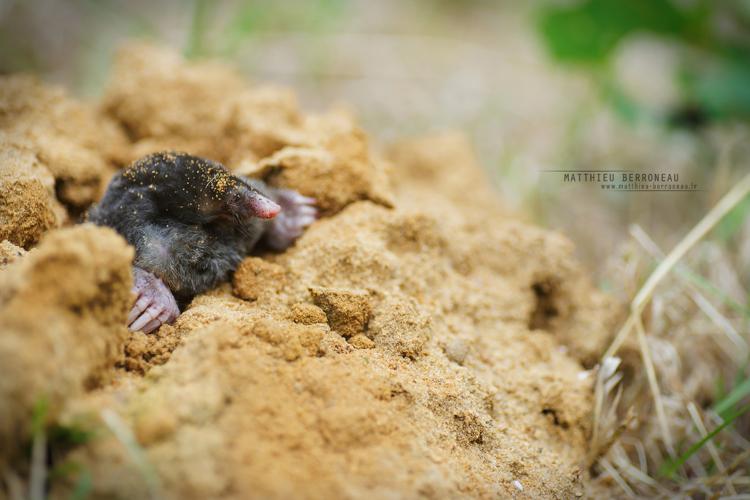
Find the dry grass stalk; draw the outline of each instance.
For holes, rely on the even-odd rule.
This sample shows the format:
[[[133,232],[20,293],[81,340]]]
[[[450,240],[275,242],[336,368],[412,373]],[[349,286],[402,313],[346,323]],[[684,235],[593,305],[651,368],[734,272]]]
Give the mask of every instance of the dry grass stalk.
[[[721,443],[720,448],[711,441],[688,460],[678,482],[659,479],[652,473],[663,461],[663,450],[656,444],[661,440],[671,456],[675,456],[674,435],[682,442],[698,442],[709,433],[705,419],[709,420],[713,429],[723,421],[714,411],[702,415],[695,398],[704,393],[707,381],[716,379],[720,373],[728,374],[747,357],[748,345],[743,330],[735,327],[732,320],[708,299],[695,284],[685,277],[691,271],[682,261],[688,252],[731,210],[750,193],[750,175],[745,175],[666,257],[640,227],[631,228],[631,235],[653,259],[662,259],[632,300],[629,315],[603,357],[603,363],[617,353],[632,330],[636,332],[647,384],[654,407],[655,417],[648,417],[648,409],[642,417],[643,427],[638,431],[631,430],[621,437],[616,431],[617,419],[611,420],[613,402],[601,372],[596,384],[592,446],[593,458],[606,477],[611,477],[627,495],[642,496],[704,495],[709,496],[720,494],[741,497],[741,493],[750,491],[747,463],[749,444],[738,429],[727,428],[713,439]],[[706,357],[706,364],[701,362],[709,353],[694,354],[686,346],[703,340],[713,339],[721,351],[716,351],[713,359],[730,359],[734,362],[717,369]],[[624,388],[627,395],[622,402],[630,410],[648,406],[641,388],[631,383]],[[679,280],[680,287],[666,287],[656,296],[657,287],[671,273]],[[627,274],[637,283],[638,259],[625,261]],[[644,310],[651,303],[651,310],[648,335],[642,319]],[[721,342],[712,335],[711,331],[720,331],[729,342]],[[706,460],[717,467],[713,473],[703,465]],[[616,442],[608,441],[607,436],[616,435]],[[685,361],[690,365],[689,371],[685,373]],[[631,455],[623,446],[627,442]]]
[[[636,323],[636,330],[640,349],[650,388],[654,399],[657,415],[667,450],[670,456],[675,456],[675,452],[674,445],[664,409],[664,406],[658,384],[656,373],[647,340],[646,335],[640,316],[637,316]]]
[[[719,312],[717,308],[682,274],[688,270],[681,265],[677,265],[675,270],[682,271],[676,275],[684,285],[690,289],[691,297],[695,303],[717,327],[719,327],[735,346],[736,350],[725,350],[726,354],[739,366],[747,357],[749,351],[747,342],[740,334],[727,318]],[[664,258],[663,253],[656,243],[650,237],[639,225],[633,225],[630,230],[632,237],[655,259],[660,260]],[[722,343],[719,347],[723,347]]]
[[[117,413],[107,407],[101,411],[101,419],[120,442],[125,447],[132,462],[138,469],[148,486],[150,498],[154,500],[163,498],[159,477],[153,467],[149,462],[143,449],[138,442],[133,432]]]
[[[635,318],[641,315],[644,307],[653,294],[656,287],[662,280],[695,244],[700,240],[731,210],[750,193],[750,174],[748,174],[729,191],[717,204],[680,242],[657,267],[636,295],[631,304],[630,313],[626,322],[620,330],[612,343],[605,353],[603,358],[613,357],[636,324]]]

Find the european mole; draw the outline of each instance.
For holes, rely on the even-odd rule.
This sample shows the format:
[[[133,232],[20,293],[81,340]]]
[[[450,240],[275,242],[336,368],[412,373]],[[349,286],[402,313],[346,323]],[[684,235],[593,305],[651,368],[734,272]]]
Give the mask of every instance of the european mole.
[[[228,278],[243,258],[260,242],[276,250],[282,250],[291,245],[316,218],[315,200],[301,195],[294,190],[269,188],[263,182],[233,175],[219,163],[182,153],[162,152],[143,157],[113,177],[102,200],[89,211],[88,218],[93,223],[113,228],[135,247],[134,274],[134,292],[138,296],[127,321],[131,331],[151,332],[163,324],[172,322],[179,314],[179,303],[182,307],[194,296],[211,288]]]

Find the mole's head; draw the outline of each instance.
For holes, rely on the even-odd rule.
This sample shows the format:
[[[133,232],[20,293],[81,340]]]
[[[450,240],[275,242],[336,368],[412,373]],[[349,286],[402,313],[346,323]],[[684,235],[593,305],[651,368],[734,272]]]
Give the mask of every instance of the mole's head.
[[[225,200],[225,208],[228,213],[233,219],[242,224],[254,217],[265,219],[270,219],[276,216],[281,210],[280,205],[245,182],[239,181],[228,190]]]

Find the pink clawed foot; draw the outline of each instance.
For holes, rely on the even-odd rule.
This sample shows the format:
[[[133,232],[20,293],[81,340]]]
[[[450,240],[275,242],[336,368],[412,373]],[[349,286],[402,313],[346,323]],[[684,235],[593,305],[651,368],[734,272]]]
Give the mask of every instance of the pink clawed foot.
[[[133,292],[137,295],[136,301],[128,317],[127,321],[130,331],[142,331],[149,334],[165,323],[171,323],[176,319],[180,312],[173,295],[164,282],[153,274],[135,266],[133,270],[134,280]]]
[[[315,199],[303,196],[295,191],[287,189],[276,189],[276,200],[282,208],[281,212],[271,221],[271,225],[266,234],[266,241],[270,247],[276,250],[284,250],[293,244],[295,240],[301,236],[305,229],[317,219],[318,212],[314,205]]]

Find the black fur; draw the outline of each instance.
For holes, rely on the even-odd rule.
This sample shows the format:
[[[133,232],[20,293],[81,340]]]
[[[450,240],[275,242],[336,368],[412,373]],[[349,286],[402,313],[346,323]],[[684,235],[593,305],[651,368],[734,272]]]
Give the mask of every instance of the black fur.
[[[255,217],[242,202],[255,191],[270,197],[264,183],[231,175],[221,164],[182,153],[157,153],[139,160],[113,178],[103,199],[90,210],[88,218],[93,223],[113,228],[135,247],[136,254],[134,265],[150,272],[162,279],[171,290],[177,300],[183,304],[197,294],[207,290],[226,280],[244,256],[248,254],[260,239],[268,222]]]

